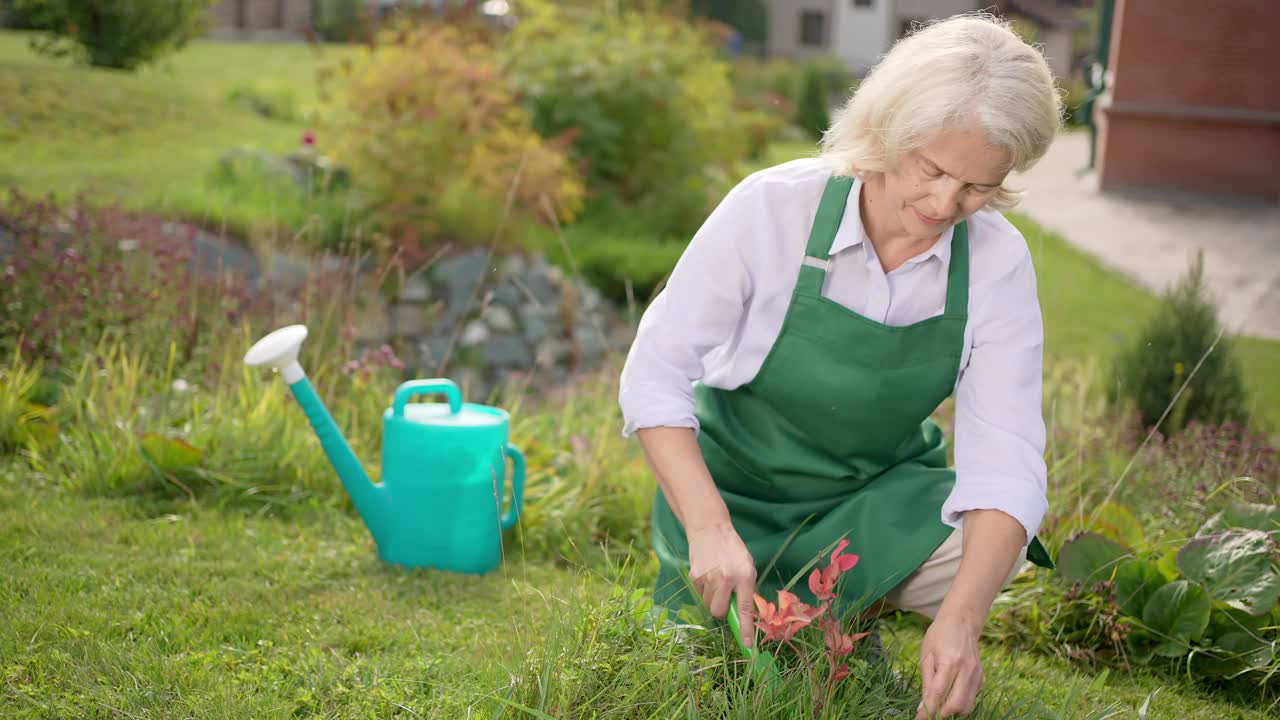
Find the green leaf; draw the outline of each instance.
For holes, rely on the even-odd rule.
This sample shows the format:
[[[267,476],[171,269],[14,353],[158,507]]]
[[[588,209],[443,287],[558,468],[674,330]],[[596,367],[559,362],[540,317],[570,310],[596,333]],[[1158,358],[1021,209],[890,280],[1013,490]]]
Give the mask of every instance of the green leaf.
[[[1194,641],[1200,639],[1209,622],[1211,606],[1210,598],[1204,587],[1193,581],[1180,580],[1165,585],[1156,590],[1149,599],[1143,611],[1142,622],[1152,631],[1165,637],[1182,641]]]
[[[149,433],[140,437],[140,444],[143,452],[158,469],[166,473],[175,474],[196,466],[202,461],[202,451],[181,439],[167,437],[154,433]]]
[[[1097,533],[1083,532],[1065,542],[1059,554],[1058,565],[1063,575],[1070,580],[1086,584],[1109,579],[1114,569],[1120,561],[1131,555],[1129,549],[1120,544]]]
[[[1126,644],[1130,658],[1135,662],[1141,665],[1149,664],[1154,655],[1154,639],[1151,634],[1140,628],[1133,628],[1126,638]]]
[[[1117,568],[1114,579],[1116,584],[1115,590],[1117,602],[1124,614],[1141,619],[1143,610],[1153,593],[1168,582],[1160,570],[1156,563],[1146,560],[1132,559],[1121,563]]]
[[[1280,531],[1280,506],[1244,503],[1235,503],[1208,519],[1196,534],[1202,536],[1226,529],[1250,529],[1271,532]]]
[[[1276,643],[1246,632],[1238,632],[1225,635],[1217,640],[1215,645],[1230,655],[1232,659],[1238,662],[1248,669],[1260,669],[1269,666],[1275,658]]]
[[[1141,526],[1137,520],[1128,509],[1121,505],[1111,502],[1107,502],[1100,506],[1094,513],[1087,529],[1097,532],[1106,537],[1120,542],[1132,549],[1140,548],[1145,536]]]
[[[1268,626],[1269,620],[1265,615],[1255,616],[1237,608],[1226,606],[1218,606],[1213,608],[1209,627],[1205,635],[1215,638],[1224,636],[1228,634],[1242,632],[1262,636],[1264,628]]]
[[[1170,658],[1179,658],[1186,654],[1189,650],[1188,645],[1180,640],[1171,640],[1160,643],[1154,647],[1153,651],[1155,655]]]
[[[1280,598],[1280,576],[1272,569],[1271,557],[1275,542],[1269,534],[1260,530],[1232,530],[1195,538],[1187,543],[1179,553],[1177,563],[1186,577],[1203,583],[1213,598],[1256,615],[1261,615],[1271,610]]]
[[[1169,581],[1177,580],[1181,578],[1181,573],[1177,565],[1177,561],[1178,549],[1175,548],[1162,555],[1157,564],[1162,575]]]

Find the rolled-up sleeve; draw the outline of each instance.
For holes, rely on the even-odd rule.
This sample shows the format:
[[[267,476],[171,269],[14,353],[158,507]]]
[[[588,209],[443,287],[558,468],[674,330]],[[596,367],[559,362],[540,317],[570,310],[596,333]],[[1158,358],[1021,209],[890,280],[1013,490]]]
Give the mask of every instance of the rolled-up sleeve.
[[[1013,269],[998,280],[996,286],[970,318],[973,327],[972,352],[956,388],[955,447],[956,485],[942,508],[942,522],[961,528],[964,511],[980,509],[1001,510],[1019,521],[1026,531],[1026,545],[1036,533],[1047,510],[1047,471],[1044,459],[1045,433],[1042,406],[1043,321],[1036,292],[1035,272],[1028,252]]]
[[[621,375],[619,399],[624,421],[623,435],[629,437],[638,429],[663,426],[699,428],[696,417],[693,383],[704,375],[704,359],[712,349],[725,343],[737,328],[751,294],[753,285],[748,257],[759,233],[751,231],[761,210],[749,178],[729,192],[696,233],[673,270],[662,292],[656,297],[641,319]]]

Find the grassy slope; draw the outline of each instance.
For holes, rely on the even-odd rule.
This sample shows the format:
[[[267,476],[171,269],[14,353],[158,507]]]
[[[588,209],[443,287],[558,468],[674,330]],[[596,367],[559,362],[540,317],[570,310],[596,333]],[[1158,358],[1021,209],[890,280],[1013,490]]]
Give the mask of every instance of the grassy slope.
[[[303,113],[317,101],[316,71],[340,59],[351,49],[328,47],[318,52],[304,45],[280,44],[237,45],[199,42],[160,65],[133,74],[87,69],[32,54],[23,33],[0,32],[0,187],[17,187],[29,194],[54,193],[63,198],[84,192],[138,209],[164,210],[216,225],[225,222],[233,228],[269,229],[280,212],[270,197],[233,202],[207,182],[220,157],[232,148],[247,146],[275,153],[287,153],[298,147],[302,133],[310,128],[304,117],[285,120],[264,118],[227,99],[232,90],[252,90],[270,95],[291,95],[294,108]]]

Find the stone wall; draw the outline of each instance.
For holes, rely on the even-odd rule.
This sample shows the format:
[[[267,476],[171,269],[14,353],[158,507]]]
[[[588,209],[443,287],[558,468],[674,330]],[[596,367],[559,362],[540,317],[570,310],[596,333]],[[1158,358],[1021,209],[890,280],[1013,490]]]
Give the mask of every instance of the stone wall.
[[[611,351],[622,351],[629,345],[631,333],[608,301],[592,285],[567,275],[540,255],[520,254],[492,257],[484,250],[475,250],[439,261],[415,277],[409,277],[393,298],[380,289],[369,288],[363,294],[355,327],[357,343],[370,348],[386,343],[396,349],[410,374],[422,377],[446,376],[471,387],[469,398],[484,395],[512,377],[533,376],[534,386],[561,385],[575,373],[598,369]]]

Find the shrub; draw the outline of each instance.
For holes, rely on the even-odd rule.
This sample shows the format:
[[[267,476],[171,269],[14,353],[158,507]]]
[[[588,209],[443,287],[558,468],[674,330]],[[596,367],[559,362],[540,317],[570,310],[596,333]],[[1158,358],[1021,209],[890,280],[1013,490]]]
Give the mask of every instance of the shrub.
[[[1215,306],[1207,297],[1203,277],[1203,256],[1200,252],[1180,283],[1165,294],[1161,305],[1129,351],[1118,358],[1115,373],[1118,383],[1115,397],[1133,402],[1144,423],[1154,425],[1171,409],[1160,428],[1169,435],[1175,433],[1192,420],[1214,425],[1229,421],[1242,423],[1247,419],[1246,398],[1241,371],[1228,338],[1221,333]],[[1175,395],[1190,376],[1190,381],[1174,405]]]
[[[70,55],[95,66],[131,70],[183,48],[187,43],[203,34],[209,8],[216,0],[132,0],[128,2],[106,3],[95,0],[18,0],[17,7],[50,33],[34,43],[39,52],[61,57]]]
[[[546,221],[550,211],[562,222],[572,219],[580,209],[583,193],[581,179],[558,144],[544,141],[531,128],[529,116],[507,86],[488,45],[453,26],[430,23],[381,32],[377,46],[363,60],[344,69],[332,119],[336,161],[351,170],[354,186],[364,197],[368,207],[409,263],[426,259],[424,241],[447,239],[463,243],[486,242],[505,226],[518,233],[523,225]],[[503,210],[510,200],[510,218]]]
[[[806,73],[804,82],[803,91],[798,104],[796,120],[796,124],[806,131],[815,140],[820,139],[830,125],[829,106],[829,98],[824,80],[817,68],[810,68]]]
[[[315,28],[323,40],[330,42],[354,42],[366,39],[371,31],[375,22],[368,11],[368,3],[363,0],[320,0],[316,6],[317,12]]]
[[[253,289],[248,268],[225,266],[196,236],[195,227],[178,225],[155,216],[89,206],[85,201],[66,208],[16,195],[8,205],[0,204],[0,305],[7,310],[0,318],[0,354],[17,349],[32,362],[46,361],[50,367],[77,366],[85,353],[93,353],[106,335],[125,342],[152,365],[173,365],[179,371],[204,369],[221,355],[226,337],[249,319],[271,326],[281,318],[305,318],[313,308],[327,312],[314,320],[316,332],[344,321],[350,283],[341,269],[310,274],[301,288]]]
[[[544,2],[530,3],[504,50],[515,89],[525,97],[537,130],[548,138],[571,132],[573,155],[584,163],[592,187],[604,187],[620,201],[650,215],[663,231],[684,234],[695,228],[727,188],[721,187],[734,163],[746,153],[743,121],[736,112],[727,67],[700,29],[669,15],[631,9],[614,12],[582,8],[576,12]]]

